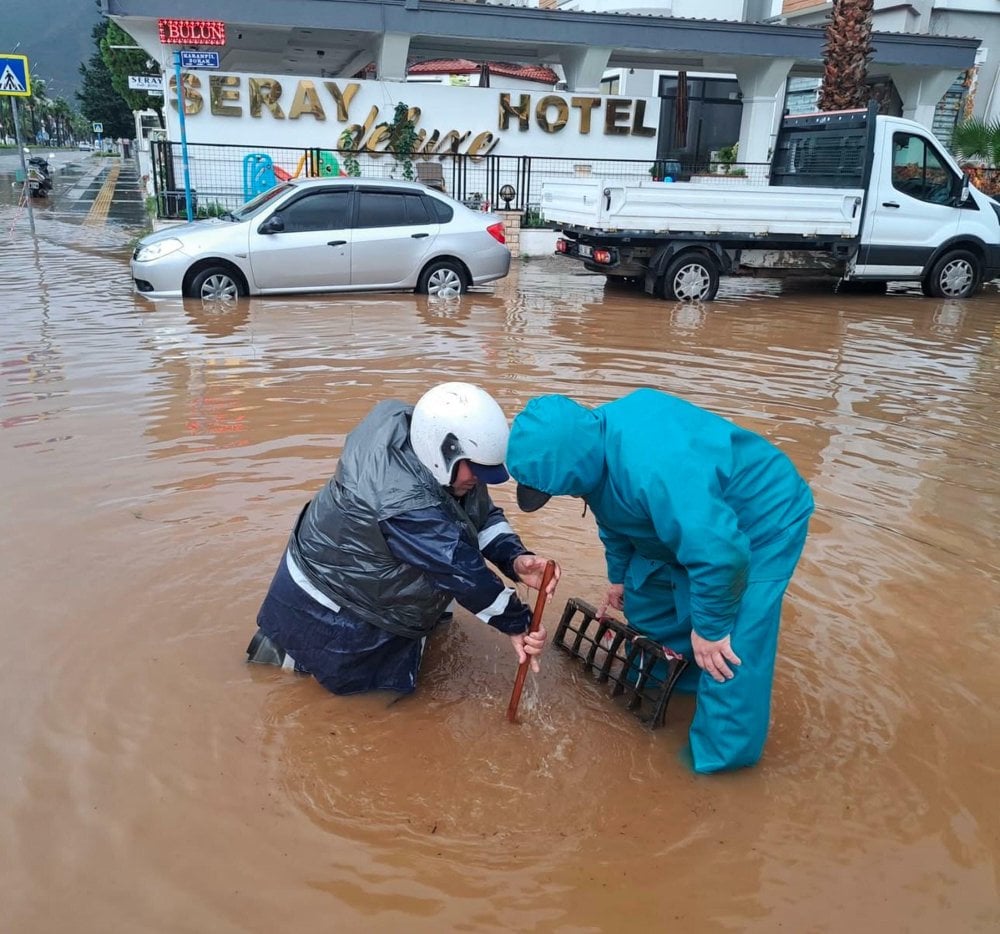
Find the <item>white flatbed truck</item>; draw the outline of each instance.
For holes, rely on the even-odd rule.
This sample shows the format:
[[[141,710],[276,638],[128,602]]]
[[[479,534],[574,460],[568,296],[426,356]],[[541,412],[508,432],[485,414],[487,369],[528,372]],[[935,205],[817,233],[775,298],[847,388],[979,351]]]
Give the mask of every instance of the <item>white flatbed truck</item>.
[[[964,298],[976,292],[984,282],[1000,277],[1000,203],[977,190],[937,139],[919,123],[874,113],[873,109],[788,116],[782,120],[766,186],[742,180],[719,187],[694,181],[628,183],[609,177],[544,182],[541,197],[542,216],[562,231],[555,252],[580,260],[588,270],[640,283],[648,294],[672,300],[709,301],[715,297],[721,275],[826,276],[880,290],[889,281],[920,281],[925,294],[941,298]]]

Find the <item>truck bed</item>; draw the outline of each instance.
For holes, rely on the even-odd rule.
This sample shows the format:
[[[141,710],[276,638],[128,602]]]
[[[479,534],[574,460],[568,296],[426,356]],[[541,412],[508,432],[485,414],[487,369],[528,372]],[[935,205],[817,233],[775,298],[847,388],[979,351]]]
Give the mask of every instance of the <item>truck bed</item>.
[[[719,187],[691,182],[669,183],[655,182],[625,183],[618,179],[591,178],[545,182],[542,187],[541,211],[545,220],[562,225],[608,231],[629,231],[678,234],[689,233],[725,237],[834,237],[855,238],[861,229],[863,189],[846,189],[740,185]]]

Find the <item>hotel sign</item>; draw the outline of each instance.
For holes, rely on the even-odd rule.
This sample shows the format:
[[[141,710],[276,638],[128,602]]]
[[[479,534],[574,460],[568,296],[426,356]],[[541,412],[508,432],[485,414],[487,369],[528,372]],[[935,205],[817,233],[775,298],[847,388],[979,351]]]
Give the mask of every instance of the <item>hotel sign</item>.
[[[418,138],[415,152],[426,156],[460,153],[479,158],[492,153],[503,138],[541,135],[548,138],[590,136],[652,142],[656,134],[654,102],[638,98],[442,87],[408,84],[393,90],[423,104],[435,103],[434,113],[446,113],[452,128],[422,126],[424,106],[409,106],[409,118],[415,122]],[[263,129],[287,142],[300,135],[296,127],[330,127],[323,131],[342,148],[379,155],[389,151],[392,107],[386,110],[380,95],[373,96],[370,82],[342,82],[305,78],[241,75],[199,75],[188,72],[181,76],[188,128],[194,128],[208,115],[221,132],[223,125],[263,126],[253,132],[255,140]],[[483,104],[490,95],[495,103],[492,123],[483,120]],[[446,93],[449,107],[440,110]],[[171,78],[170,89],[176,94],[175,81]],[[468,119],[473,129],[460,125]],[[176,98],[170,104],[176,112]],[[314,139],[316,129],[307,132]]]
[[[162,76],[156,75],[128,75],[128,87],[132,90],[136,90],[162,93],[163,89],[163,81]]]

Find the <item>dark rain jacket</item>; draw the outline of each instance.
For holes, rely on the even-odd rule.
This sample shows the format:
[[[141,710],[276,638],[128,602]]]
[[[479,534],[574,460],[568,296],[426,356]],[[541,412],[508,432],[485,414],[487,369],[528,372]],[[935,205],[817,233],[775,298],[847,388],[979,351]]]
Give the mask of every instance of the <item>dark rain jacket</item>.
[[[409,422],[413,407],[397,401],[380,402],[347,438],[335,475],[305,508],[290,539],[288,549],[312,585],[358,619],[400,636],[417,639],[432,630],[452,599],[507,634],[525,632],[531,620],[529,611],[485,564],[484,556],[514,580],[513,559],[528,552],[506,521],[501,510],[492,503],[485,486],[479,485],[459,501],[439,484],[414,453],[409,442]]]

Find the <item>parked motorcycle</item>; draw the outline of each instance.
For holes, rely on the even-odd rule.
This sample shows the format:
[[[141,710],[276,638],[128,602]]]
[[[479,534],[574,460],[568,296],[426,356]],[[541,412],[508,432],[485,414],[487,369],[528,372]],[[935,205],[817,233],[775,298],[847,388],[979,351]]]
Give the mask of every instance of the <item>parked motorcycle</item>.
[[[46,197],[53,187],[52,172],[49,160],[42,156],[31,156],[29,150],[25,147],[24,154],[28,157],[26,161],[27,177],[27,184],[30,196],[35,198]]]
[[[47,159],[40,156],[32,156],[27,159],[29,188],[34,197],[44,197],[53,187],[51,167]]]

